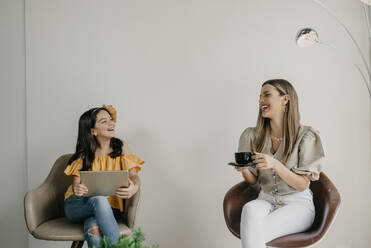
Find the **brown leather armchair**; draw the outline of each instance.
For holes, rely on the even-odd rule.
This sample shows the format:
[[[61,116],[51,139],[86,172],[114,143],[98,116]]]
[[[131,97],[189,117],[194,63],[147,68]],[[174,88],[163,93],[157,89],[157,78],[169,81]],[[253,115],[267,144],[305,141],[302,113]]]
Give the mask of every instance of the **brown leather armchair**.
[[[64,194],[68,187],[72,183],[72,179],[68,177],[63,173],[72,154],[66,154],[58,158],[45,181],[37,188],[26,193],[24,201],[24,213],[27,227],[30,233],[37,239],[59,241],[73,241],[72,247],[82,247],[84,241],[83,228],[82,224],[71,224],[66,218],[64,212]],[[130,234],[135,225],[137,210],[139,206],[140,192],[139,190],[133,197],[126,201],[125,206],[125,211],[123,220],[118,221],[121,234]]]
[[[341,200],[338,190],[326,175],[322,172],[318,181],[311,182],[310,187],[313,193],[313,198],[316,210],[316,214],[314,222],[310,229],[305,232],[288,235],[275,239],[267,243],[266,245],[272,247],[297,247],[295,248],[311,246],[321,240],[334,220],[340,204]],[[240,221],[242,209],[245,203],[257,198],[259,193],[256,188],[252,187],[245,181],[243,181],[235,185],[226,193],[223,204],[224,215],[227,227],[236,237],[240,238]]]

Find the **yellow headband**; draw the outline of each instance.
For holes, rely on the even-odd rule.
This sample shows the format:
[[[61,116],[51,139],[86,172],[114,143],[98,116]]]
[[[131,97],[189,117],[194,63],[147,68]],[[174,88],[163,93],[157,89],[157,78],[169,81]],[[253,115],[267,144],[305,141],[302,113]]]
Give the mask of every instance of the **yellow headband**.
[[[117,119],[117,113],[115,108],[111,105],[107,105],[103,104],[102,107],[108,111],[111,116],[113,121],[116,123]]]

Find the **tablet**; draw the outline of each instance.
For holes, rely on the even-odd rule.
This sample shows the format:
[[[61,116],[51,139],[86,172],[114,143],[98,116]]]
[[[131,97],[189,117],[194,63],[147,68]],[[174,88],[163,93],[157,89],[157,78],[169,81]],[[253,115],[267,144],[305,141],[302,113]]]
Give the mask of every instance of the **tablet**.
[[[88,187],[88,193],[84,196],[110,196],[115,195],[116,188],[121,187],[129,187],[129,176],[127,170],[117,170],[115,171],[80,171],[81,183]]]

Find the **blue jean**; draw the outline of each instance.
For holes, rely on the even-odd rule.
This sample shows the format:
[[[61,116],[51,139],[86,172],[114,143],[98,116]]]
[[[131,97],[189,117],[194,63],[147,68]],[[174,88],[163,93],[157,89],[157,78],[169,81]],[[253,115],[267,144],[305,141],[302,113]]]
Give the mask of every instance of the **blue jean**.
[[[74,223],[84,223],[84,235],[87,241],[89,248],[94,246],[98,247],[102,237],[106,236],[112,244],[117,243],[120,234],[118,224],[116,220],[112,209],[107,199],[103,196],[81,197],[73,195],[65,200],[64,207],[66,216],[68,220]],[[95,234],[91,233],[95,229],[98,224],[100,234],[99,236]]]

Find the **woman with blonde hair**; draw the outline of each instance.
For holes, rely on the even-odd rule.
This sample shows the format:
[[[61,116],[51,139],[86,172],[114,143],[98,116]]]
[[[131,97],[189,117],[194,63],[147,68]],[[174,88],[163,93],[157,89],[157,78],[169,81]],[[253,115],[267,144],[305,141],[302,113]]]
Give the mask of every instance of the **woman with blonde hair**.
[[[240,138],[238,152],[253,152],[252,160],[256,167],[236,167],[246,181],[251,184],[261,188],[258,198],[245,204],[242,210],[240,228],[240,234],[243,248],[261,248],[266,247],[266,243],[278,237],[307,230],[312,225],[315,215],[312,192],[309,188],[310,181],[318,180],[322,166],[324,155],[320,137],[312,127],[301,125],[296,91],[288,81],[281,79],[274,79],[263,82],[259,103],[259,113],[256,126],[245,129]]]

